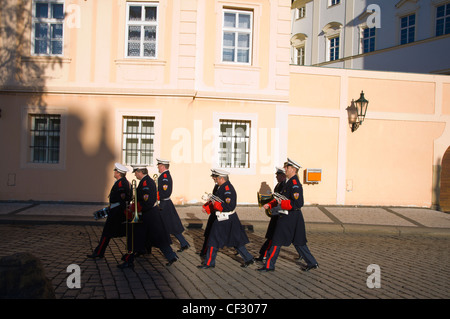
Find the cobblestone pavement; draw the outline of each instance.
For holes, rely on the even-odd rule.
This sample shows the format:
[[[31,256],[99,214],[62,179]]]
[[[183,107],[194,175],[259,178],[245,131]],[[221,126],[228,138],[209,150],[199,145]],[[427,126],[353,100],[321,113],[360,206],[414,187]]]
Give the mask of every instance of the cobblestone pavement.
[[[276,265],[276,272],[260,273],[255,270],[261,266],[256,264],[244,269],[240,267],[241,258],[235,255],[234,249],[224,249],[219,252],[214,269],[201,270],[196,267],[202,261],[197,254],[203,242],[203,228],[187,228],[184,234],[191,245],[190,249],[178,254],[181,259],[169,267],[165,266],[166,261],[158,249],[154,249],[153,254],[137,258],[135,269],[120,270],[116,267],[125,248],[124,238],[112,239],[103,259],[93,260],[85,257],[97,244],[102,230],[102,226],[82,225],[14,225],[2,224],[0,228],[0,257],[19,252],[31,252],[41,260],[46,270],[46,274],[52,282],[58,299],[142,299],[146,298],[203,299],[297,299],[301,298],[328,299],[389,299],[393,298],[408,299],[450,299],[449,237],[418,235],[398,235],[364,233],[308,232],[309,248],[319,262],[320,268],[306,273],[301,271],[296,252],[293,246],[283,248]],[[265,229],[261,228],[248,233],[250,243],[246,248],[256,256],[264,240]],[[81,270],[81,288],[69,289],[67,285],[67,267],[72,264],[79,265]],[[380,265],[381,288],[368,288],[367,281],[371,273],[366,270],[370,264]],[[178,243],[173,244],[174,249],[179,249]]]

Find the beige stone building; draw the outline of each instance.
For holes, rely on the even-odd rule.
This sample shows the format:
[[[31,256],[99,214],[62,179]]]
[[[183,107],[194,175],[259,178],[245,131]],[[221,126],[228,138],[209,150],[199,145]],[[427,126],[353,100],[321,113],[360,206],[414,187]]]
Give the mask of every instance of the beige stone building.
[[[240,204],[256,204],[256,192],[268,186],[273,189],[275,168],[291,156],[306,169],[322,170],[319,183],[306,182],[303,169],[300,175],[304,188],[305,202],[309,204],[433,206],[438,200],[440,160],[450,143],[450,80],[448,76],[365,71],[298,66],[290,65],[291,0],[171,0],[149,1],[103,0],[3,0],[1,8],[0,77],[0,200],[68,201],[73,202],[105,202],[113,181],[112,170],[116,161],[126,165],[148,163],[151,176],[156,172],[156,157],[170,159],[174,186],[173,201],[178,204],[199,203],[204,193],[213,190],[210,168],[219,167],[228,170]],[[365,120],[355,132],[350,131],[347,109],[362,91],[369,102]]]

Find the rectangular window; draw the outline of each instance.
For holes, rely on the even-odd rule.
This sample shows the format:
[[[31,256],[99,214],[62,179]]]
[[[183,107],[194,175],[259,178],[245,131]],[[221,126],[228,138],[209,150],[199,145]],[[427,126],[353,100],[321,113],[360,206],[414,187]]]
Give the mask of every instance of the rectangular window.
[[[295,11],[295,19],[300,19],[305,17],[306,15],[306,6],[302,6],[304,7],[297,8]]]
[[[333,6],[339,4],[340,2],[340,0],[329,0],[329,6]]]
[[[153,58],[157,58],[157,47],[158,11],[158,7],[156,4],[148,3],[128,3],[127,6],[126,33],[127,38],[126,45],[126,56],[130,57]]]
[[[436,36],[440,36],[442,35],[449,34],[450,32],[450,3],[447,3],[447,4],[437,7],[436,16]]]
[[[122,154],[122,161],[127,165],[141,164],[152,165],[154,152],[155,118],[153,117],[133,117],[125,116],[123,119],[123,131]]]
[[[224,62],[233,62],[250,64],[251,62],[252,29],[252,20],[253,16],[252,12],[246,11],[224,10],[223,15],[223,27],[222,60]]]
[[[339,54],[340,38],[338,35],[337,37],[331,38],[329,40],[329,60],[332,61],[339,59]]]
[[[64,13],[64,1],[60,0],[35,0],[33,3],[33,8],[32,21],[33,25],[32,40],[32,53],[36,55],[63,55],[63,39]]]
[[[372,28],[366,28],[363,30],[362,45],[362,53],[366,53],[371,52],[375,50],[375,36],[376,28],[374,27]]]
[[[412,14],[401,18],[401,22],[400,31],[401,32],[400,37],[400,43],[403,44],[414,42],[415,38],[415,25],[416,15]]]
[[[250,131],[250,121],[224,120],[220,120],[220,130],[219,141],[220,145],[219,150],[219,166],[225,168],[249,168]]]
[[[30,160],[34,163],[59,163],[60,155],[61,116],[62,115],[42,115],[44,114],[36,115],[32,114],[29,116],[30,122]]]
[[[298,47],[294,50],[296,50],[295,55],[296,53],[296,65],[305,65],[305,47],[303,46],[299,47]]]

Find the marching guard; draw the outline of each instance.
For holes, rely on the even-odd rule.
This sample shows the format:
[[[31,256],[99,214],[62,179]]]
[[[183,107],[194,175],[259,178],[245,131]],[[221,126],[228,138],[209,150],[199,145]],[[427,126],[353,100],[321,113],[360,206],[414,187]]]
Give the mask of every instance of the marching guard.
[[[126,255],[123,257],[124,263],[118,266],[120,268],[134,267],[134,258],[136,252],[144,251],[147,241],[153,246],[159,248],[167,260],[166,267],[171,265],[179,259],[170,246],[172,242],[162,220],[160,212],[156,206],[157,200],[157,194],[155,181],[148,176],[148,171],[145,165],[132,165],[136,178],[140,181],[136,190],[137,196],[137,202],[138,208],[142,213],[142,223],[131,225],[131,227],[135,226],[134,233],[128,240],[128,247],[133,247],[133,250],[128,251]],[[132,241],[134,241],[134,245],[131,245]]]
[[[201,258],[206,256],[207,248],[207,242],[211,229],[211,227],[213,223],[216,219],[217,218],[215,213],[214,212],[213,205],[211,201],[207,201],[202,207],[202,212],[206,213],[209,217],[208,218],[207,223],[204,234],[204,241],[200,254]],[[212,195],[216,195],[218,190],[219,186],[217,183],[217,179],[218,175],[214,169],[210,169],[212,173],[211,176],[214,182],[214,187],[212,191]]]
[[[262,261],[266,259],[268,250],[271,248],[272,240],[273,236],[279,216],[278,210],[273,209],[270,217],[270,221],[265,236],[266,240],[262,246],[260,250],[260,256],[255,260]],[[274,189],[273,193],[281,193],[286,183],[286,179],[285,168],[276,167],[276,174],[277,184]]]
[[[126,229],[124,225],[125,217],[124,213],[126,208],[127,202],[131,201],[131,191],[130,184],[126,178],[126,173],[129,171],[127,167],[119,163],[115,163],[114,173],[114,177],[116,180],[111,189],[109,197],[108,215],[98,245],[91,254],[87,255],[88,258],[103,258],[106,249],[109,243],[111,238],[125,236]]]
[[[163,159],[157,159],[157,165],[160,175],[157,182],[158,186],[157,190],[162,219],[166,228],[169,233],[174,235],[180,243],[180,248],[177,252],[181,252],[191,247],[183,235],[184,229],[179,216],[173,203],[170,197],[172,193],[173,183],[171,175],[169,169],[170,161]]]
[[[286,175],[288,179],[284,188],[281,194],[285,197],[282,199],[275,199],[263,206],[266,209],[273,208],[280,205],[279,216],[273,236],[272,245],[267,255],[268,256],[263,267],[257,270],[263,272],[275,270],[275,264],[282,246],[289,246],[293,244],[300,256],[304,259],[307,264],[302,270],[307,271],[318,268],[318,263],[310,251],[307,245],[306,233],[304,219],[300,208],[304,205],[303,190],[297,175],[298,171],[301,167],[298,163],[288,158],[286,169]]]
[[[213,197],[213,208],[217,218],[212,224],[209,236],[207,240],[207,252],[205,260],[198,268],[206,269],[215,267],[215,260],[219,249],[225,247],[235,247],[238,252],[244,260],[244,263],[240,266],[245,268],[254,263],[253,256],[247,250],[245,246],[249,241],[235,210],[237,201],[236,191],[228,178],[229,173],[225,171],[216,169],[217,176],[217,182],[219,186],[215,197]]]

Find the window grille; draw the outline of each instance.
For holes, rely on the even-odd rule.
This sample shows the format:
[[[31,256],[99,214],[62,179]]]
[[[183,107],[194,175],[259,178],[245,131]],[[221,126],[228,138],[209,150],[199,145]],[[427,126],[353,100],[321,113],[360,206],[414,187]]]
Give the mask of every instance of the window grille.
[[[35,163],[59,163],[60,143],[61,115],[30,115],[30,134],[31,138],[30,145],[30,149],[31,161]]]
[[[153,162],[154,150],[154,142],[155,132],[154,127],[155,121],[155,117],[137,117],[125,116],[123,119],[123,136],[122,159],[126,165],[143,164],[149,165]]]
[[[251,121],[220,120],[220,136],[219,159],[219,166],[225,168],[248,168],[249,166],[250,133]]]

